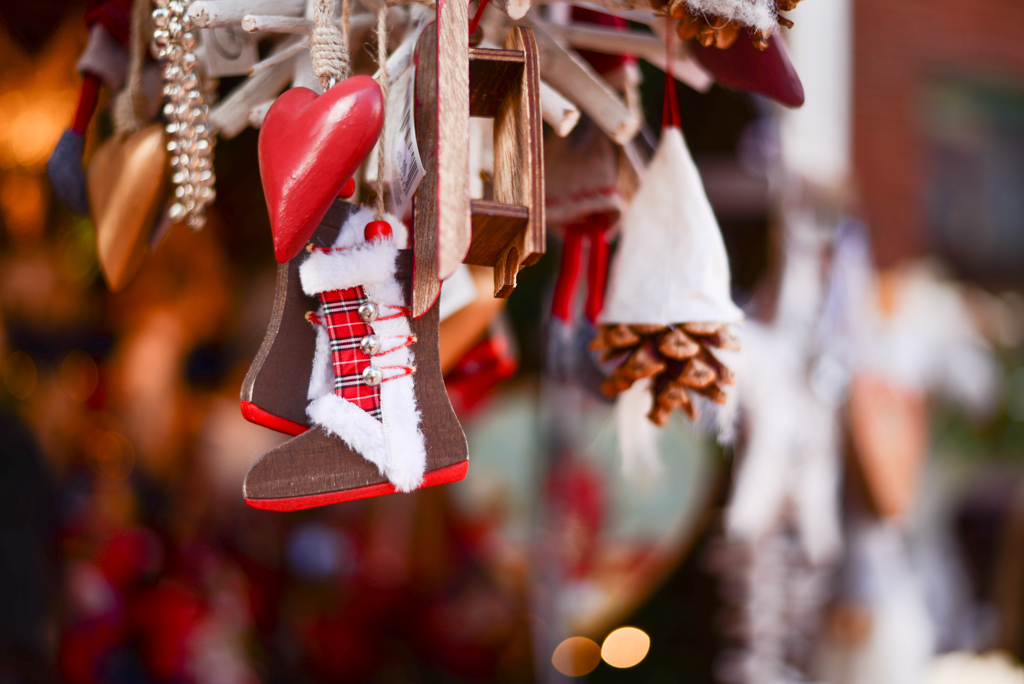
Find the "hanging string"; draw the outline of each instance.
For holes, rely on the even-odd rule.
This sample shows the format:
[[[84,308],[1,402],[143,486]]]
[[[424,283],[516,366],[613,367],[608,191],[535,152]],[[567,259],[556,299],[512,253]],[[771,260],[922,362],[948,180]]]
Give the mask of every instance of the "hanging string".
[[[665,34],[666,54],[666,78],[664,90],[663,121],[663,128],[681,128],[678,98],[676,87],[676,80],[673,74],[673,65],[674,57],[671,45],[674,31],[670,16],[666,14],[666,30]]]
[[[472,36],[476,31],[485,10],[488,4],[489,0],[479,0],[478,6],[469,24],[469,35]]]
[[[380,72],[380,82],[385,108],[388,99],[389,83],[389,76],[387,66],[387,57],[388,40],[387,25],[388,3],[383,2],[378,12],[377,31],[377,59]],[[384,220],[384,198],[386,178],[387,158],[385,146],[386,124],[382,128],[378,146],[378,158],[376,204],[376,221]]]
[[[146,101],[142,83],[142,78],[150,14],[150,0],[135,0],[131,9],[131,18],[129,44],[129,62],[125,88],[117,96],[113,104],[112,116],[116,135],[120,137],[137,131],[144,116]]]
[[[349,45],[350,0],[343,0],[342,3],[341,22],[342,24],[341,28],[343,41],[346,47]]]
[[[351,70],[347,38],[347,23],[343,16],[343,22],[346,26],[344,33],[333,21],[334,0],[314,0],[314,28],[310,38],[312,64],[314,73],[320,81],[321,87],[325,91],[337,83],[348,78]]]

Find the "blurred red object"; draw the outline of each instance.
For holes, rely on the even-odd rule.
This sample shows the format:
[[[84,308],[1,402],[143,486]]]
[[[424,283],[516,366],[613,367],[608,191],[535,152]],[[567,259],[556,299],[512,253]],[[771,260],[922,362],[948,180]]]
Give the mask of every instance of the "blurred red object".
[[[457,414],[464,416],[476,408],[497,385],[515,375],[519,363],[506,331],[497,328],[486,338],[470,349],[444,379],[451,403]]]

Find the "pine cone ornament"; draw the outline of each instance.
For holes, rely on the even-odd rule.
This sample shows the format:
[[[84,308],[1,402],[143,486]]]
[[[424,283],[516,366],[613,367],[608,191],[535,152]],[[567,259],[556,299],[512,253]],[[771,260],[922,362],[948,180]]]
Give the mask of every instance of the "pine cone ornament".
[[[618,365],[601,386],[603,391],[610,399],[629,388],[637,381],[646,378],[653,378],[652,390],[654,405],[648,417],[655,425],[664,425],[672,411],[678,407],[692,419],[697,418],[697,408],[690,393],[699,394],[718,404],[726,403],[727,396],[722,386],[735,384],[734,374],[713,354],[712,349],[738,350],[740,345],[724,323],[691,322],[668,326],[612,324],[602,326],[588,348],[601,353],[603,361],[620,358]]]
[[[669,5],[669,12],[672,18],[678,20],[676,29],[679,37],[684,41],[696,38],[703,47],[715,46],[720,49],[727,49],[733,45],[742,30],[748,29],[739,21],[692,9],[686,0],[673,0]],[[800,0],[774,0],[775,10],[775,18],[778,24],[792,29],[793,22],[787,18],[776,13],[783,11],[792,11]],[[759,50],[767,49],[772,30],[754,29],[749,31],[752,44]]]

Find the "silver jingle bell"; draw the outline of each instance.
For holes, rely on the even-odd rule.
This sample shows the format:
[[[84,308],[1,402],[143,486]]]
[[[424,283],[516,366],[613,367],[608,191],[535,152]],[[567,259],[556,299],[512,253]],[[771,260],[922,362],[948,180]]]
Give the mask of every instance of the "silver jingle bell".
[[[359,306],[358,311],[359,316],[364,322],[369,323],[375,320],[379,313],[378,307],[375,303],[369,302],[365,302]]]
[[[177,202],[172,205],[168,211],[168,218],[173,222],[179,222],[184,219],[187,213],[187,208],[182,204]]]
[[[362,376],[365,383],[370,386],[377,386],[383,381],[383,374],[381,370],[372,366],[369,366],[363,371]]]
[[[170,12],[164,8],[160,8],[152,11],[152,21],[156,29],[166,29],[170,19]]]
[[[372,334],[363,337],[360,342],[360,348],[367,356],[373,356],[379,352],[381,346],[379,338],[376,335]]]

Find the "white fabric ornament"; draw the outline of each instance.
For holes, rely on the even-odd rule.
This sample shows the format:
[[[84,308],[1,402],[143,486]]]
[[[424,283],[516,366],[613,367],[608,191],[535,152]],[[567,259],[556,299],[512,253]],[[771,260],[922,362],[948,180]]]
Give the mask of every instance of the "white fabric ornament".
[[[672,127],[663,130],[661,142],[645,174],[641,185],[622,221],[620,244],[611,271],[609,290],[599,323],[671,325],[682,322],[740,322],[744,313],[731,301],[729,263],[719,228],[696,166],[687,148],[680,129]]]

